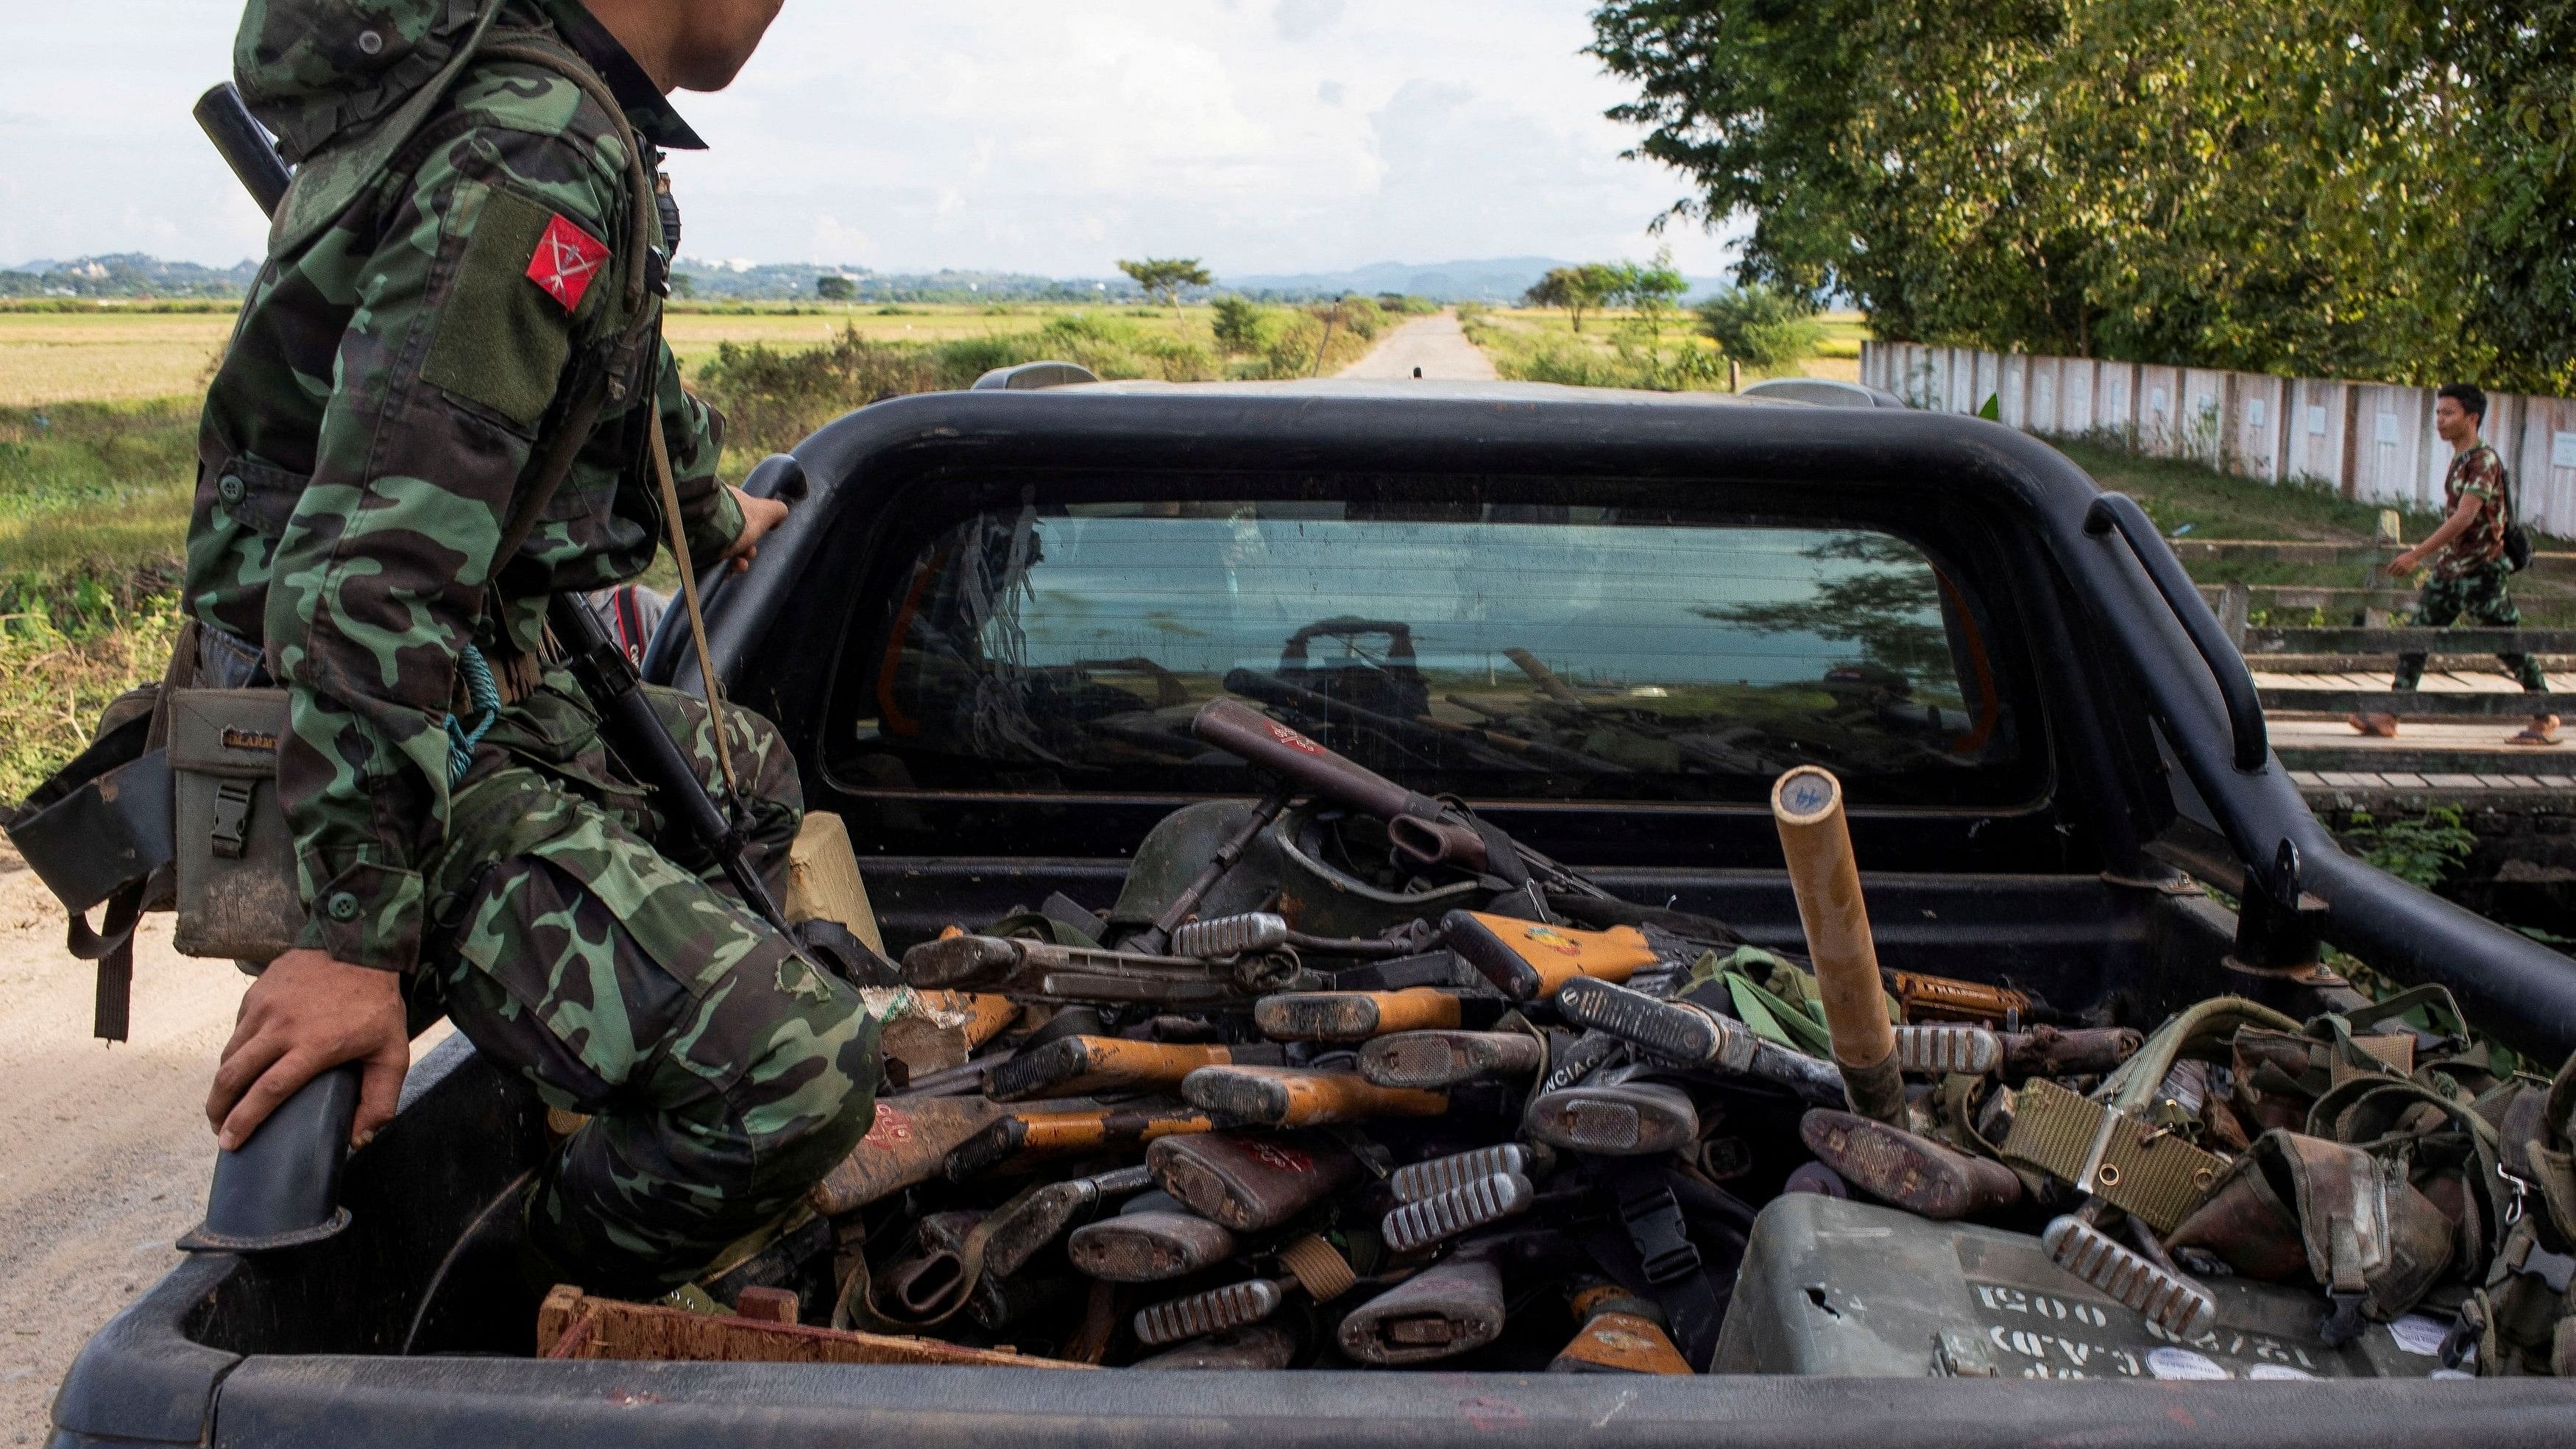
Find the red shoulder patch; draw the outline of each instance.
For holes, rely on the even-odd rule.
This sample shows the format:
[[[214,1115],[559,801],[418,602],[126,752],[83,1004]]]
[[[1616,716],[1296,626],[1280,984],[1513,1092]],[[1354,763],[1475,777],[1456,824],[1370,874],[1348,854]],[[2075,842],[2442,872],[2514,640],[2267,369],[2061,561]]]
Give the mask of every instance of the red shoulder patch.
[[[610,256],[609,247],[560,214],[556,214],[541,237],[525,274],[569,313],[577,309],[600,269]]]

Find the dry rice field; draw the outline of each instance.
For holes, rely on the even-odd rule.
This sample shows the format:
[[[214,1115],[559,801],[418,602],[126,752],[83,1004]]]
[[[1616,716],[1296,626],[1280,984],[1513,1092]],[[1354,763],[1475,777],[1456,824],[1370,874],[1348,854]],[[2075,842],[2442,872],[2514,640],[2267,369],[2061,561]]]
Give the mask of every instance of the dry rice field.
[[[233,325],[231,313],[51,312],[0,310],[0,406],[40,406],[73,401],[124,402],[200,393]],[[882,315],[874,308],[775,310],[743,313],[677,309],[666,319],[666,337],[691,372],[727,341],[793,349],[815,346],[850,325],[872,340],[929,343],[966,337],[1034,331],[1069,308],[1033,305],[998,313],[967,306],[906,305],[901,315]]]

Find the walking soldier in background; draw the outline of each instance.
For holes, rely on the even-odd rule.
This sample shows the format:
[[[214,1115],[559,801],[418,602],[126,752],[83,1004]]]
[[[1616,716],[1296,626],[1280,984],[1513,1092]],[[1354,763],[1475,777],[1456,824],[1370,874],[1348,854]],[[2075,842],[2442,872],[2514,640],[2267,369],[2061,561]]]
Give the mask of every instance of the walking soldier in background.
[[[2388,575],[2405,579],[2430,560],[2432,572],[2409,624],[2419,628],[2448,627],[2463,618],[2488,627],[2513,628],[2521,622],[2507,585],[2516,565],[2508,557],[2508,535],[2514,524],[2508,479],[2499,455],[2479,437],[2487,406],[2484,391],[2471,384],[2449,384],[2438,390],[2435,411],[2436,432],[2456,450],[2444,481],[2446,518],[2431,536],[2387,564]],[[2528,693],[2547,693],[2547,680],[2538,662],[2524,653],[2507,653],[2497,656]],[[2541,712],[2509,742],[2544,747],[2557,743],[2558,717]],[[2416,690],[2428,659],[2425,652],[2402,654],[2392,687],[2400,692]],[[2364,734],[2394,736],[2397,722],[2392,714],[2355,715],[2351,723]]]
[[[406,1017],[443,1009],[483,1053],[525,1075],[551,1105],[592,1115],[541,1169],[526,1210],[531,1244],[557,1276],[608,1291],[660,1290],[694,1276],[729,1242],[763,1226],[853,1148],[871,1121],[876,1032],[852,987],[818,970],[745,904],[600,743],[598,710],[548,654],[548,597],[620,585],[647,568],[675,505],[691,568],[746,561],[787,510],[716,482],[722,420],[686,392],[658,324],[679,219],[658,169],[661,148],[701,145],[663,96],[729,84],[780,8],[765,0],[251,0],[235,51],[240,90],[299,170],[204,412],[186,588],[200,686],[283,685],[289,697],[277,773],[307,925],[248,991],[208,1106],[227,1148],[319,1071],[364,1062],[360,1137],[390,1119],[409,1056]],[[759,864],[775,889],[803,810],[794,762],[765,720],[729,709],[723,719]],[[697,699],[657,690],[654,708],[714,783],[720,727]]]

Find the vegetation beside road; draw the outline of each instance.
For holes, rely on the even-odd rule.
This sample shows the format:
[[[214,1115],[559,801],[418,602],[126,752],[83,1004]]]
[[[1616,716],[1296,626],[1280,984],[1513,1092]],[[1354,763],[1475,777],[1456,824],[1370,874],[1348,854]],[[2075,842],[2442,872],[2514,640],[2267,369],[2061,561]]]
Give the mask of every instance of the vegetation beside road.
[[[1725,391],[1727,385],[1726,356],[1715,341],[1701,333],[1697,318],[1686,312],[1655,318],[1628,308],[1586,312],[1579,332],[1566,312],[1525,307],[1500,309],[1468,307],[1459,310],[1469,338],[1487,353],[1504,379],[1573,385],[1665,390]],[[1816,315],[1817,335],[1806,356],[1770,367],[1744,367],[1740,374],[1746,384],[1770,376],[1816,376],[1858,381],[1859,344],[1869,330],[1856,313],[1825,313]],[[1686,349],[1692,360],[1681,364]]]
[[[1150,379],[1176,382],[1284,379],[1333,374],[1362,356],[1391,323],[1389,311],[1366,299],[1303,307],[1271,307],[1223,297],[1214,304],[1165,316],[1118,308],[1058,313],[1030,330],[964,336],[924,346],[847,328],[820,346],[792,351],[762,343],[723,343],[694,377],[696,385],[725,410],[733,428],[728,464],[741,468],[765,453],[787,449],[835,416],[887,397],[968,386],[986,371],[1041,360],[1076,362],[1104,379]]]
[[[121,690],[160,674],[176,625],[176,596],[193,481],[198,400],[232,324],[232,308],[219,302],[166,310],[88,304],[0,306],[0,733],[0,800],[14,800],[81,749],[103,706]],[[735,482],[765,453],[790,447],[831,417],[893,394],[966,386],[988,369],[1047,358],[1077,361],[1104,377],[1194,380],[1327,376],[1358,359],[1385,329],[1426,304],[1355,299],[1318,308],[1228,303],[1169,311],[1128,307],[747,304],[675,304],[665,329],[692,382],[727,410],[732,423],[726,475]]]

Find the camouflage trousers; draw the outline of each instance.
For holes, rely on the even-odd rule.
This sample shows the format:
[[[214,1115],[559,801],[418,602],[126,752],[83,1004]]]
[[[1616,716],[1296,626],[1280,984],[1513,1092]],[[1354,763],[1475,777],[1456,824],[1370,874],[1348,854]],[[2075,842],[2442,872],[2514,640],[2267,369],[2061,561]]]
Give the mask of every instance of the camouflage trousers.
[[[2434,578],[2425,585],[2410,623],[2413,627],[2447,627],[2465,618],[2474,624],[2500,628],[2518,627],[2521,616],[2508,591],[2509,570],[2498,560],[2455,579]],[[2547,693],[2546,677],[2536,660],[2523,653],[2504,653],[2497,656],[2526,692]],[[2414,690],[2420,682],[2428,656],[2422,652],[2401,654],[2392,687],[2397,690]]]
[[[595,723],[568,681],[560,678],[504,713],[453,799],[449,836],[425,872],[436,932],[424,970],[450,1017],[482,1054],[522,1075],[549,1105],[590,1116],[539,1168],[525,1211],[530,1244],[552,1270],[597,1292],[652,1294],[697,1277],[722,1248],[772,1221],[857,1144],[872,1122],[878,1029],[851,986],[809,965],[736,897],[710,861],[663,845],[671,832],[597,745]],[[788,848],[803,817],[795,763],[770,724],[746,711],[728,710],[727,727],[762,871],[781,900]],[[712,784],[718,776],[708,708],[696,698],[661,689],[653,703]]]

